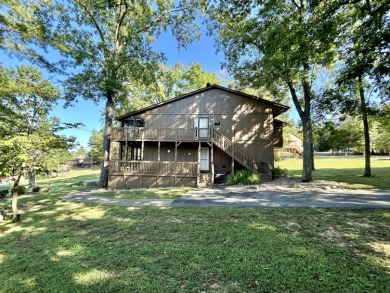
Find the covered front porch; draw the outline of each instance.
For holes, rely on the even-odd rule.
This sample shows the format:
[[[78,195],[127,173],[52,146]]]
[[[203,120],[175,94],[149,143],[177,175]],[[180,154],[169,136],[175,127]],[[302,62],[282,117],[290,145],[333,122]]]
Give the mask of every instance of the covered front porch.
[[[153,142],[149,141],[144,143],[136,142],[117,142],[115,147],[117,151],[110,152],[116,154],[109,162],[109,189],[145,188],[174,186],[199,186],[199,187],[212,185],[214,181],[213,164],[211,159],[212,153],[209,143],[203,142],[192,143],[188,142],[179,143],[173,142]]]

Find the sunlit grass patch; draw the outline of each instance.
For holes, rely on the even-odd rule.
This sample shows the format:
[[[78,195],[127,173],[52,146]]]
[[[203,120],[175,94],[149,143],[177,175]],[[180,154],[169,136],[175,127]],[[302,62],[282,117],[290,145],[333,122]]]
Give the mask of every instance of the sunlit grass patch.
[[[390,190],[390,160],[382,160],[373,158],[371,161],[372,177],[363,177],[364,169],[364,160],[360,157],[343,158],[337,157],[329,157],[325,158],[315,158],[315,171],[313,171],[313,178],[316,180],[323,180],[336,181],[345,183],[344,188],[353,189],[379,189]],[[276,163],[277,166],[288,169],[291,174],[299,178],[302,174],[302,158],[297,159],[287,159]]]
[[[113,274],[107,271],[103,270],[93,269],[92,271],[86,272],[77,273],[74,278],[76,283],[84,285],[91,285],[108,280],[113,278],[114,276]]]
[[[71,182],[80,178],[68,176],[73,180],[52,180],[52,194],[42,193],[20,200],[26,209],[19,224],[8,221],[0,222],[0,291],[5,292],[218,292],[385,292],[390,285],[389,266],[390,212],[382,210],[330,209],[213,208],[193,207],[134,207],[84,204],[61,201],[61,197],[78,188],[69,186]],[[145,190],[172,193],[173,189]]]

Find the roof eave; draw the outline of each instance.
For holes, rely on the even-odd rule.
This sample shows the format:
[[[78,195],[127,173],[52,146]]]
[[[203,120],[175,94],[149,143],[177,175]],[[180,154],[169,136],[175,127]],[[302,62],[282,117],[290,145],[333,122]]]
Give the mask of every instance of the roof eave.
[[[158,103],[129,113],[119,116],[114,119],[120,121],[128,117],[130,117],[142,112],[173,102],[184,98],[190,96],[212,89],[218,89],[226,91],[237,94],[271,105],[274,111],[275,117],[289,110],[290,107],[271,101],[267,100],[251,95],[234,90],[217,85],[211,85],[189,93]]]

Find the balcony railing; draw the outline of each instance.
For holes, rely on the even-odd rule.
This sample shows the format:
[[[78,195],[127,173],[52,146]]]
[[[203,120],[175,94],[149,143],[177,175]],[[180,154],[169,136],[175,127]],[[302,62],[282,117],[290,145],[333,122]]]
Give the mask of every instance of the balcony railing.
[[[113,128],[111,134],[111,141],[126,141],[139,140],[144,139],[142,140],[181,141],[191,141],[206,140],[210,140],[211,136],[211,128],[177,128],[179,129],[171,128],[147,128],[143,127],[137,128],[131,128],[121,127],[119,128]]]
[[[109,172],[112,174],[116,172],[130,174],[170,174],[191,175],[195,175],[196,177],[198,166],[198,162],[182,162],[160,161],[132,161],[118,160],[114,160],[109,162]]]

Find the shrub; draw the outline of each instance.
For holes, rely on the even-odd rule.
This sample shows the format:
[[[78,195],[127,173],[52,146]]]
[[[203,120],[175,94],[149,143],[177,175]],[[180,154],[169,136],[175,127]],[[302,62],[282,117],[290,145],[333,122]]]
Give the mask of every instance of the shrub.
[[[9,191],[8,189],[2,189],[4,190],[0,190],[0,199],[2,199],[8,195]]]
[[[259,175],[248,170],[239,170],[233,174],[231,173],[228,174],[225,179],[225,183],[229,185],[238,184],[250,185],[253,184],[258,184],[260,183],[260,179]]]
[[[273,179],[278,178],[282,176],[284,176],[288,174],[288,171],[285,167],[284,169],[279,167],[274,167],[272,171],[272,175]]]
[[[72,185],[79,186],[84,186],[85,184],[85,182],[83,181],[79,181],[75,183]]]
[[[18,186],[17,192],[19,196],[20,195],[24,194],[28,191],[27,190],[26,186]]]
[[[39,192],[40,191],[40,187],[38,186],[36,186],[32,188],[32,192]]]

